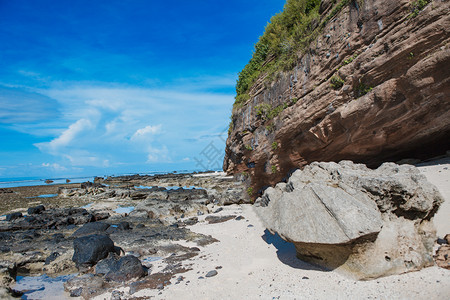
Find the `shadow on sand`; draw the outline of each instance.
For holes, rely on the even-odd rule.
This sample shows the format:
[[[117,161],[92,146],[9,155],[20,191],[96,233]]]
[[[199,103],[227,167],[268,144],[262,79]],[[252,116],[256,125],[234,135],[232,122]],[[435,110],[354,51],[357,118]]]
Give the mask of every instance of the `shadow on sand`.
[[[279,260],[283,263],[293,268],[307,270],[323,271],[325,272],[329,270],[327,270],[314,265],[312,265],[297,258],[296,254],[296,250],[294,244],[286,241],[281,238],[278,234],[273,235],[266,229],[261,237],[266,243],[274,246],[277,250],[277,255]]]

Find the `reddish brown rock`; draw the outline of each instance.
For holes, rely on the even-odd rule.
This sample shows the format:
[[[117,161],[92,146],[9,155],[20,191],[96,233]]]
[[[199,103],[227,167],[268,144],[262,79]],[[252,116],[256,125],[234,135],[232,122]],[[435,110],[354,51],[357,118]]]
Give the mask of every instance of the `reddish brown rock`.
[[[345,159],[376,166],[385,161],[394,161],[407,157],[418,158],[437,154],[450,148],[450,79],[450,3],[446,1],[432,1],[416,17],[410,18],[411,2],[371,0],[360,6],[350,4],[328,23],[316,40],[312,42],[306,54],[298,53],[298,64],[293,70],[279,74],[278,79],[270,83],[261,78],[250,89],[250,98],[242,108],[234,109],[232,130],[228,137],[223,169],[231,174],[250,174],[252,188],[248,193],[255,196],[260,188],[269,185],[274,185],[294,170],[314,161],[339,161]],[[263,103],[275,107],[282,105],[288,106],[273,119],[269,120],[257,115],[255,107]],[[343,81],[343,85],[334,89],[329,82],[333,76],[339,76]],[[324,14],[332,8],[323,5]]]

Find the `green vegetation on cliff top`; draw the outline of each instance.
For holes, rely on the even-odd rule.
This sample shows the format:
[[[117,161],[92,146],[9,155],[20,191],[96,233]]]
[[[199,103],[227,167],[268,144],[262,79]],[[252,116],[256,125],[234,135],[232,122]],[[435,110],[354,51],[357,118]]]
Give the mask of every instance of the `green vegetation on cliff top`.
[[[323,29],[327,22],[339,12],[345,5],[349,3],[349,0],[341,0],[321,22],[319,11],[321,0],[287,0],[283,11],[273,16],[267,25],[264,33],[256,44],[252,57],[249,62],[239,74],[236,86],[236,99],[235,106],[242,106],[250,97],[248,93],[250,88],[260,76],[261,74],[265,74],[269,77],[273,75],[278,71],[291,70],[297,62],[297,51],[306,49],[321,29]]]

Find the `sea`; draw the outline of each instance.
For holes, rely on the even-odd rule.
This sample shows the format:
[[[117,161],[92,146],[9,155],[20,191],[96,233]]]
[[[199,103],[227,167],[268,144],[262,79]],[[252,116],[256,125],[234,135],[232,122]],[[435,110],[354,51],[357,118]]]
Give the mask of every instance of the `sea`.
[[[6,188],[28,186],[33,186],[54,184],[77,183],[88,182],[93,182],[96,177],[100,177],[105,178],[112,176],[112,177],[119,176],[128,176],[135,175],[138,173],[127,173],[123,174],[116,174],[101,176],[84,176],[72,177],[50,178],[29,177],[9,178],[0,178],[0,188]],[[205,170],[177,170],[179,171],[166,172],[156,172],[140,173],[137,175],[159,175],[173,173],[184,174],[198,172],[205,172]],[[213,171],[206,171],[209,172],[219,171],[218,169]],[[46,183],[50,181],[50,183]]]
[[[57,178],[42,178],[32,177],[10,178],[0,178],[0,188],[16,187],[27,186],[33,186],[53,184],[65,184],[68,180],[72,183],[78,183],[90,181],[92,182],[96,176],[82,176],[84,177],[79,177]],[[47,180],[53,181],[50,183],[46,183]]]

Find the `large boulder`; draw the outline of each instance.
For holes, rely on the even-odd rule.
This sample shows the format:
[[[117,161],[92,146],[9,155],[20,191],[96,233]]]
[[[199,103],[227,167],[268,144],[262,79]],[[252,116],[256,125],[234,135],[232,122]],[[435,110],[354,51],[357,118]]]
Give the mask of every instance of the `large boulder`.
[[[77,268],[81,269],[95,265],[99,261],[107,257],[110,252],[115,252],[116,249],[112,240],[106,235],[94,234],[77,238],[73,242],[74,250],[74,254],[72,259],[76,264]]]
[[[372,170],[361,164],[355,164],[349,161],[343,161],[339,163],[313,163],[293,173],[287,183],[280,183],[274,188],[268,188],[256,202],[256,210],[266,227],[272,232],[278,233],[282,238],[295,244],[298,258],[332,269],[336,269],[356,279],[367,279],[421,269],[432,264],[432,248],[436,238],[434,227],[431,221],[443,199],[435,187],[426,181],[425,177],[414,166],[385,163],[376,170]]]

